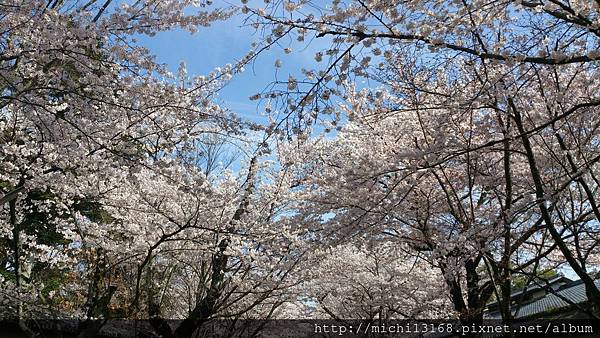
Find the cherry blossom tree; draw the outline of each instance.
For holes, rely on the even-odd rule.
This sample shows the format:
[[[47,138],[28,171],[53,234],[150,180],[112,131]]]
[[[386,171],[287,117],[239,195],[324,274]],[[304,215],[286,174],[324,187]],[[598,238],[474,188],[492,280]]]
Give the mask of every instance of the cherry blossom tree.
[[[404,247],[388,242],[384,242],[370,248],[366,247],[357,247],[351,244],[323,250],[316,250],[305,261],[306,267],[303,271],[305,283],[301,294],[312,301],[304,302],[315,306],[306,305],[313,318],[328,318],[339,320],[359,318],[371,321],[397,319],[416,319],[447,318],[451,311],[449,299],[439,296],[445,293],[445,285],[441,278],[436,280],[440,275],[425,258],[413,255]]]
[[[208,164],[202,172],[188,154],[207,141],[207,134],[245,137],[241,120],[212,102],[212,95],[240,68],[228,65],[205,76],[187,77],[184,65],[175,76],[135,42],[135,34],[150,35],[177,27],[192,31],[229,16],[229,10],[211,9],[208,3],[197,1],[143,1],[120,3],[110,1],[15,1],[2,3],[2,28],[0,69],[2,90],[0,124],[0,170],[2,221],[2,290],[3,317],[16,318],[24,331],[33,334],[24,319],[49,317],[86,319],[79,328],[80,336],[94,335],[108,317],[151,318],[158,331],[166,329],[159,318],[183,318],[175,336],[190,336],[204,321],[217,315],[242,316],[261,306],[268,316],[267,299],[275,309],[281,302],[271,300],[285,289],[288,274],[280,274],[293,266],[293,259],[282,260],[285,242],[268,230],[280,196],[277,190],[258,183],[259,152],[247,162],[246,176],[221,171],[219,179],[209,172],[216,169],[214,155],[200,154]],[[170,296],[184,290],[187,282],[193,296],[169,303]]]
[[[27,318],[77,318],[79,336],[95,335],[110,318],[147,319],[156,335],[186,337],[207,329],[216,318],[234,325],[239,320],[300,317],[344,319],[352,316],[373,320],[453,316],[468,324],[481,323],[486,304],[495,296],[505,323],[511,323],[510,294],[515,275],[531,281],[549,269],[571,268],[582,280],[595,317],[600,317],[600,293],[593,274],[599,258],[598,141],[600,4],[596,1],[526,0],[423,0],[394,2],[378,0],[285,1],[243,2],[237,5],[194,0],[8,1],[0,4],[0,288],[1,316],[16,320],[27,334],[35,334]],[[191,32],[239,14],[260,34],[251,51],[234,65],[225,65],[204,76],[189,75],[183,63],[174,75],[135,39],[178,28]],[[250,61],[259,62],[267,50],[278,52],[276,80],[252,97],[271,119],[266,126],[244,121],[215,100],[215,94]],[[306,67],[283,74],[285,54],[315,52]]]
[[[330,168],[311,171],[306,175],[323,174],[326,178],[310,181],[330,192],[319,203],[344,210],[336,219],[353,215],[339,224],[374,224],[367,216],[357,217],[354,213],[381,215],[378,224],[395,224],[387,215],[397,213],[400,220],[412,214],[407,205],[420,209],[445,199],[444,208],[436,210],[438,220],[461,224],[462,237],[474,239],[472,246],[483,255],[473,260],[471,271],[487,267],[495,277],[488,286],[504,284],[500,293],[506,298],[510,293],[509,275],[515,271],[508,262],[518,257],[523,268],[538,266],[547,254],[559,253],[563,260],[584,282],[588,297],[597,310],[599,293],[590,274],[596,248],[598,220],[594,195],[597,188],[595,137],[597,116],[598,3],[594,1],[422,1],[398,2],[357,0],[323,2],[303,1],[274,2],[261,6],[242,5],[249,19],[263,34],[266,46],[275,41],[284,48],[301,49],[315,39],[327,39],[329,47],[315,52],[315,61],[323,66],[303,70],[302,77],[292,76],[281,84],[277,83],[255,97],[285,113],[281,135],[293,140],[307,138],[315,124],[344,131],[335,145],[319,150],[321,165]],[[492,288],[472,297],[475,312],[479,312]],[[426,196],[411,202],[410,197],[422,183]],[[347,127],[339,127],[357,115],[362,116],[358,124],[350,122]],[[344,140],[350,131],[359,135],[352,142]],[[475,284],[466,287],[471,290],[481,280],[465,277]],[[445,226],[444,235],[458,229]],[[394,200],[393,207],[377,210]],[[337,107],[341,104],[347,106],[345,113]],[[334,153],[333,160],[321,152]],[[326,214],[326,206],[317,213]],[[494,242],[504,237],[502,245]],[[379,188],[387,193],[374,193]]]

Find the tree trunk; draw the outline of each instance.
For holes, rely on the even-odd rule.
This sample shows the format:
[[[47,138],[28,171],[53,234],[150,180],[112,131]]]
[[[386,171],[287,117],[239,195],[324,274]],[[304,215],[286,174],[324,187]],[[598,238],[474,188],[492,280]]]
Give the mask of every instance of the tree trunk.
[[[535,188],[535,193],[538,200],[538,206],[547,229],[568,263],[575,272],[581,279],[585,286],[588,299],[592,307],[592,313],[600,318],[600,291],[583,266],[575,258],[554,225],[549,211],[545,204],[546,200],[545,193],[541,177],[535,158],[532,146],[525,130],[521,116],[512,99],[508,97],[508,102],[513,112],[517,128],[520,134],[523,145],[525,149],[527,158]]]

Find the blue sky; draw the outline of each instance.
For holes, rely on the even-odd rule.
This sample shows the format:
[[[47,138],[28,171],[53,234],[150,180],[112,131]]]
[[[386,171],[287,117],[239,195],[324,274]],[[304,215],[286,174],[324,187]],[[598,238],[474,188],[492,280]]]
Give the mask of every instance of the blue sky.
[[[171,72],[176,73],[177,69],[182,61],[186,63],[189,76],[203,75],[227,64],[234,64],[248,53],[252,48],[252,42],[259,42],[261,38],[255,29],[243,23],[243,15],[234,15],[230,20],[215,22],[211,27],[200,27],[197,33],[193,34],[180,29],[175,29],[159,33],[154,36],[137,36],[138,43],[147,48],[156,56],[157,62],[166,64]],[[251,101],[249,97],[264,90],[268,85],[278,78],[286,80],[290,74],[300,77],[300,68],[312,68],[317,66],[314,56],[317,50],[326,47],[329,43],[329,39],[318,39],[311,42],[309,47],[301,50],[296,50],[302,44],[295,41],[282,41],[290,45],[276,46],[260,54],[254,61],[245,67],[245,71],[234,75],[232,79],[218,94],[218,103],[236,112],[241,118],[264,124],[268,124],[268,118],[262,112],[257,101]],[[231,168],[236,171],[243,167],[237,160]],[[289,54],[285,54],[283,49],[290,46],[295,50]],[[278,69],[274,66],[277,59],[281,59],[282,67]],[[263,136],[257,136],[260,140]]]
[[[244,26],[241,15],[237,15],[226,21],[214,23],[211,27],[201,27],[197,33],[193,35],[186,31],[178,29],[160,33],[152,37],[144,36],[138,37],[139,43],[148,48],[157,58],[158,62],[167,64],[170,70],[174,73],[182,60],[186,63],[189,75],[200,75],[209,73],[217,67],[221,67],[228,63],[233,64],[251,50],[252,41],[259,41],[260,38],[252,27]],[[314,55],[317,48],[321,47],[329,41],[312,41],[308,48],[285,55],[283,49],[288,45],[278,46],[263,53],[252,63],[248,65],[243,73],[235,75],[228,85],[219,94],[219,100],[225,105],[238,113],[241,117],[263,122],[267,119],[259,115],[256,101],[250,101],[249,97],[261,91],[275,79],[287,79],[289,74],[299,75],[299,70],[303,67],[309,68],[315,66]],[[284,65],[276,73],[275,62],[279,57]],[[299,43],[295,41],[289,45],[297,48]]]

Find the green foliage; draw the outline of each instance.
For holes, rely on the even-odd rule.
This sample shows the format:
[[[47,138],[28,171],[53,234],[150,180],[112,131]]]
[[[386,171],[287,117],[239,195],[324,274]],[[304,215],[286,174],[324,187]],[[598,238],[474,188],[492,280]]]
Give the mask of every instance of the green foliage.
[[[527,283],[531,278],[530,276],[520,275],[513,277],[512,283],[512,287],[518,289],[523,288],[525,287]],[[546,280],[554,277],[558,275],[558,273],[553,269],[547,269],[549,270],[544,270],[537,273],[535,276],[541,280]]]
[[[48,296],[51,291],[56,291],[60,290],[61,286],[64,285],[66,280],[67,280],[65,272],[59,269],[47,269],[49,268],[41,269],[44,265],[40,264],[36,268],[37,275],[36,277],[43,282],[44,287],[40,290],[44,296]]]
[[[82,199],[73,204],[73,209],[79,212],[83,215],[89,218],[91,221],[101,223],[110,223],[114,221],[114,218],[106,211],[105,211],[100,203],[91,199]]]
[[[57,197],[52,192],[35,190],[28,193],[23,202],[31,208],[26,214],[20,227],[27,235],[34,235],[38,238],[38,243],[52,246],[57,245],[65,245],[69,243],[57,229],[54,219],[61,218],[65,218],[60,209],[53,203]],[[40,207],[41,203],[49,205],[48,210],[42,210]]]

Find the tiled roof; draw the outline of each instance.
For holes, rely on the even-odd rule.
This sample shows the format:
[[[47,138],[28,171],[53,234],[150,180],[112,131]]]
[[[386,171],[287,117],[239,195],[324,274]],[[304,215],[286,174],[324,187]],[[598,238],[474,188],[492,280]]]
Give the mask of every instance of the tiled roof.
[[[577,304],[587,301],[587,297],[585,291],[585,285],[580,281],[573,282],[573,284],[555,292],[556,294],[548,292],[547,296],[527,304],[522,304],[515,317],[516,319],[523,318],[538,314],[571,306],[571,303]],[[497,311],[495,311],[485,316],[490,319],[499,319],[501,314]],[[600,278],[594,283],[600,288]],[[513,306],[513,316],[516,311],[516,306]]]
[[[530,285],[526,287],[515,289],[512,290],[510,297],[511,299],[521,295],[531,293],[543,288],[544,288],[544,285],[539,285],[533,284],[535,285]],[[571,282],[571,280],[565,277],[561,274],[557,274],[556,276],[550,278],[546,283],[553,284],[560,281]],[[497,304],[497,301],[493,301],[488,304],[488,306]]]

